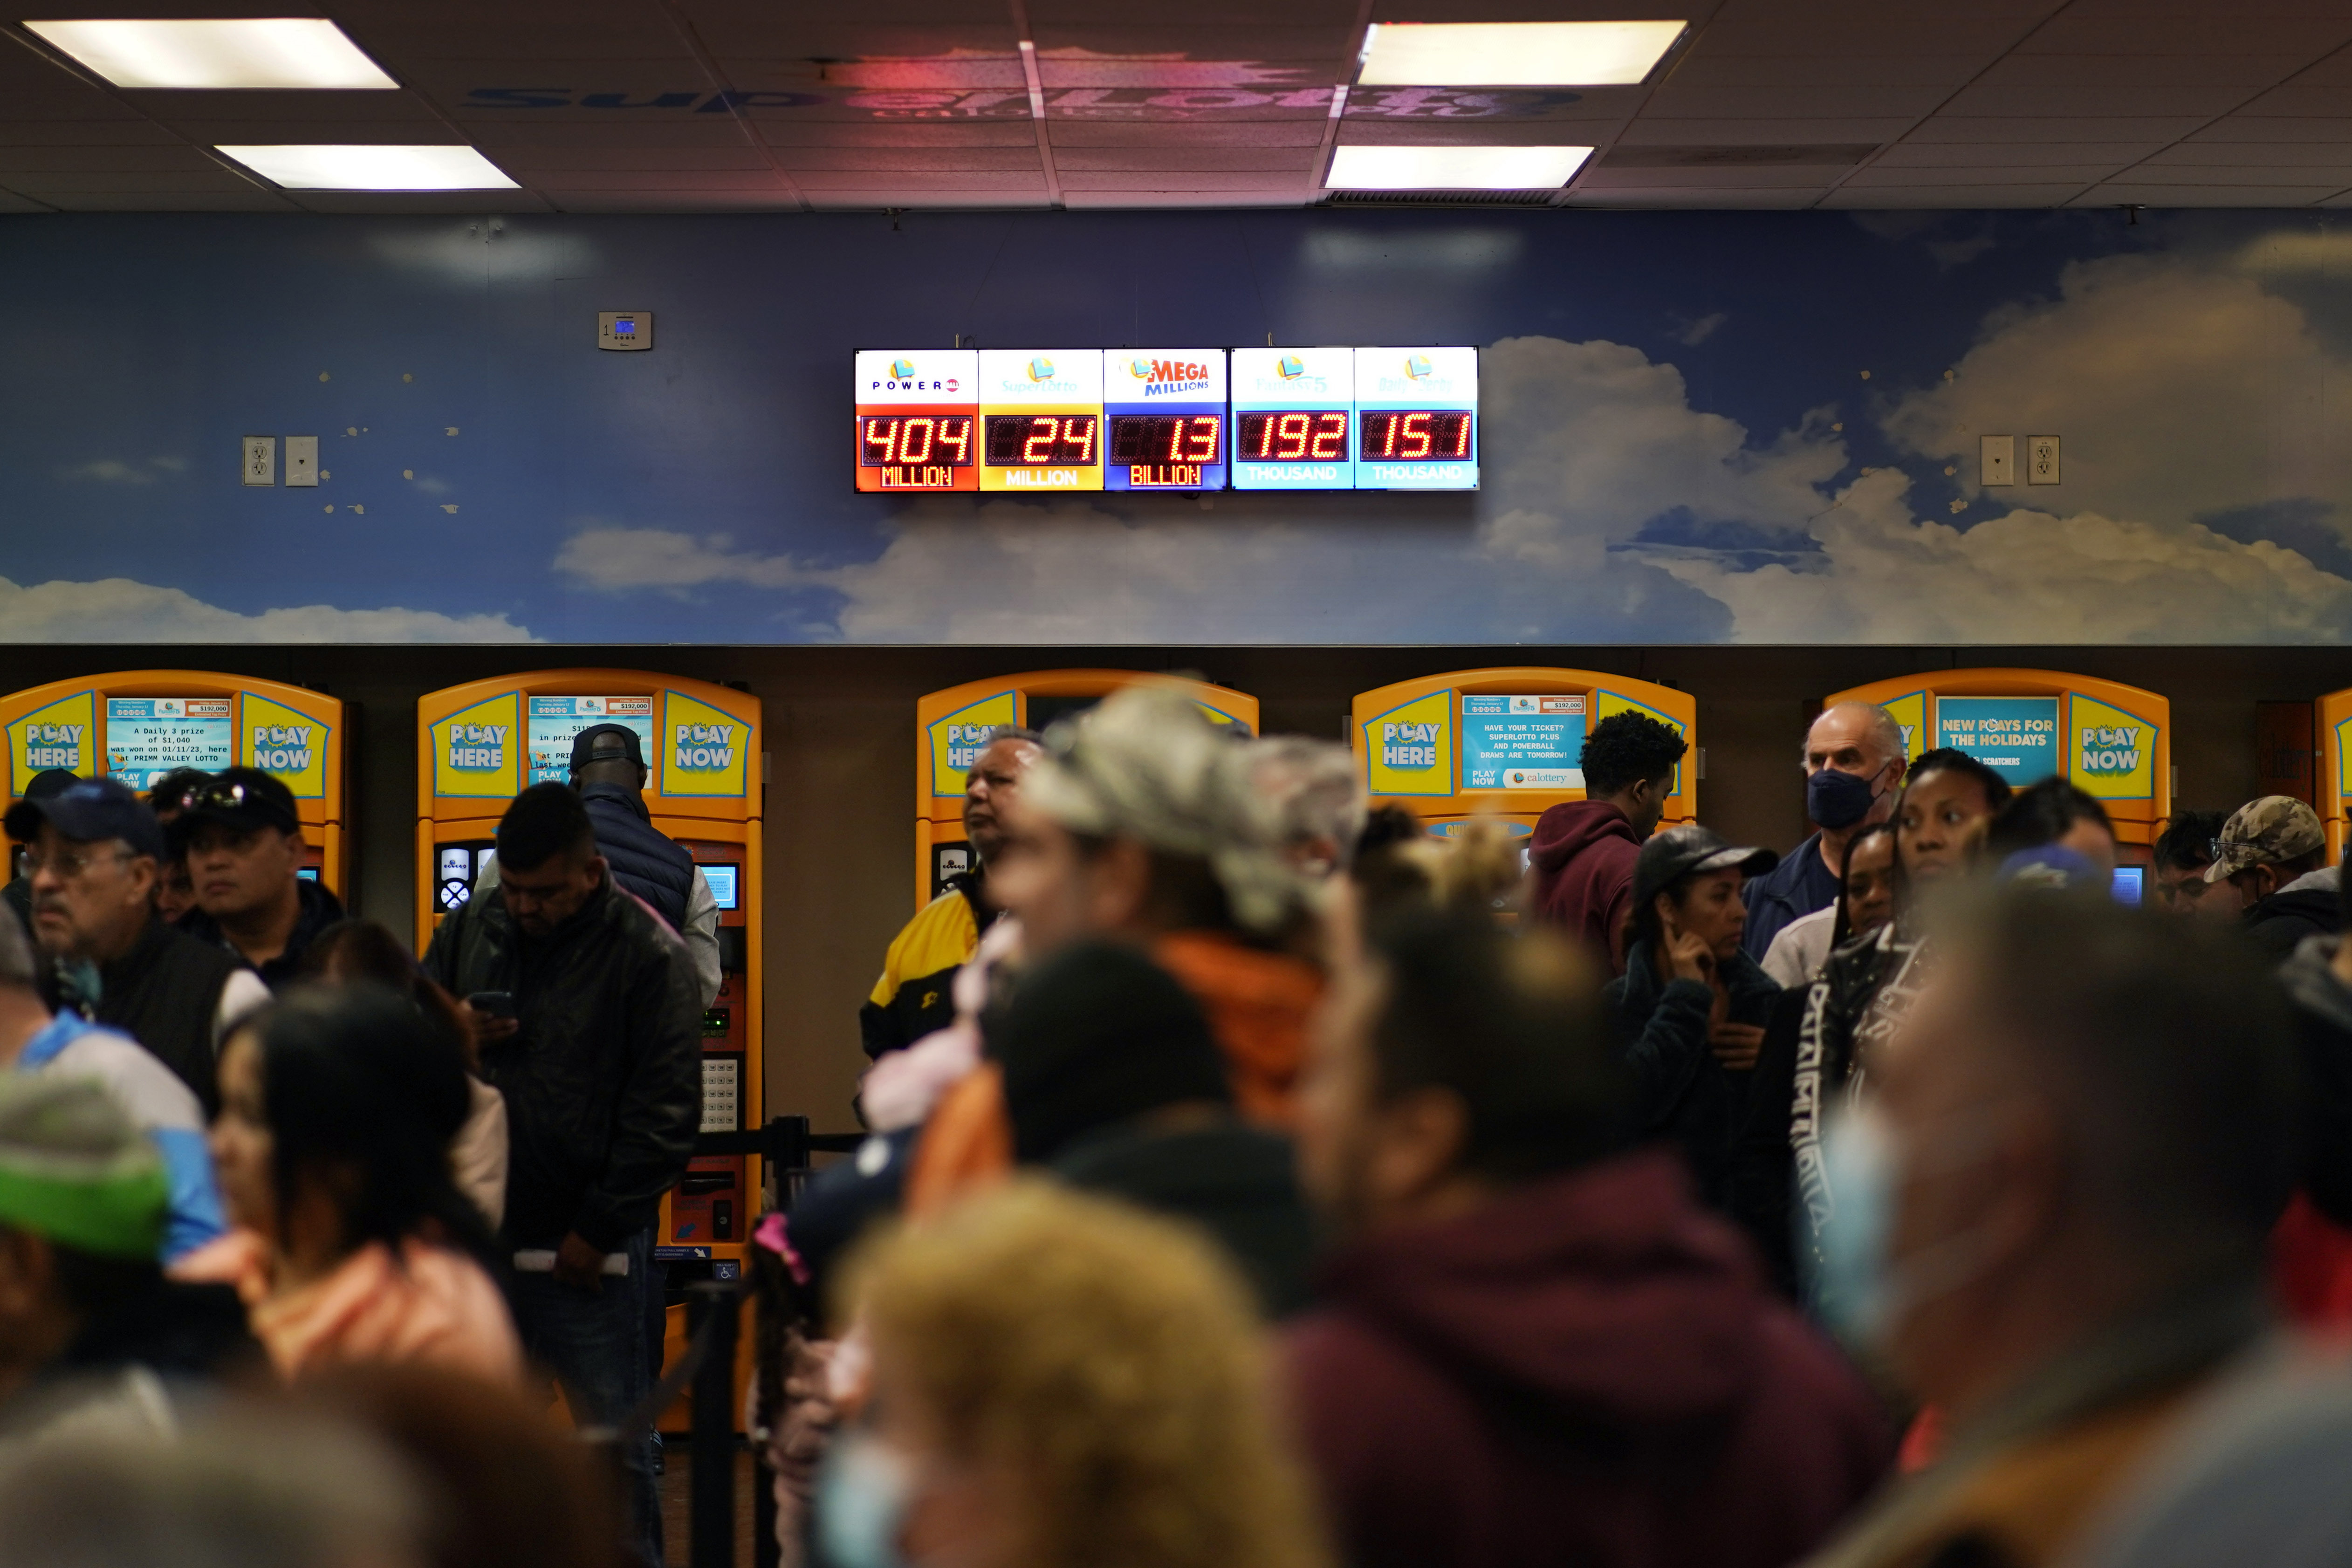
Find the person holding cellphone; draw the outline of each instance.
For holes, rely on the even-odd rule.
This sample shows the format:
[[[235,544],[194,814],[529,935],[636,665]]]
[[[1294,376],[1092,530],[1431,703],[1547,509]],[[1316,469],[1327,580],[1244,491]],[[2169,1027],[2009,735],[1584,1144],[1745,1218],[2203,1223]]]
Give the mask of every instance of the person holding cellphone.
[[[1732,846],[1712,831],[1693,822],[1654,835],[1642,848],[1634,871],[1625,972],[1609,984],[1605,997],[1620,1025],[1622,1060],[1633,1077],[1633,1122],[1638,1136],[1670,1140],[1680,1147],[1703,1201],[1720,1209],[1727,1202],[1731,1144],[1744,1116],[1748,1084],[1780,987],[1741,948],[1747,912],[1740,894],[1748,879],[1771,870],[1779,857],[1769,849]]]

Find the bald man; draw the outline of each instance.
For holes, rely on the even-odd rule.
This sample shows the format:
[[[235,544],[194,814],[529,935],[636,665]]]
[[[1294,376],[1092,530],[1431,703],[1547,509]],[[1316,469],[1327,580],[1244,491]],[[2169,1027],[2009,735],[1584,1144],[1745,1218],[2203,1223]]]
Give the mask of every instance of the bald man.
[[[1838,897],[1847,845],[1863,828],[1890,819],[1906,768],[1908,751],[1901,727],[1882,707],[1862,702],[1839,703],[1824,710],[1809,727],[1800,762],[1807,779],[1807,811],[1817,831],[1770,872],[1746,883],[1747,925],[1741,946],[1749,957],[1760,963],[1780,930],[1803,916],[1832,905]]]

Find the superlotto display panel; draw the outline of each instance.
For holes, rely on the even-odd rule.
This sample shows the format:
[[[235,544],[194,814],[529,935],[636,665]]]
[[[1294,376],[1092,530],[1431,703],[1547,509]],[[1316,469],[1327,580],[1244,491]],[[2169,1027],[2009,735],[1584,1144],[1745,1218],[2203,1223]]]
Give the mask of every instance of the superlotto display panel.
[[[530,784],[569,781],[572,746],[578,734],[597,725],[620,724],[635,732],[641,755],[651,768],[655,756],[653,698],[649,695],[602,696],[530,696],[527,737]]]
[[[1477,350],[1463,346],[1234,349],[865,350],[856,354],[856,487],[869,492],[978,490],[1004,492],[1417,489],[1469,490],[1479,486]]]
[[[106,776],[143,793],[175,768],[191,768],[215,772],[236,761],[230,697],[109,697],[106,701]]]

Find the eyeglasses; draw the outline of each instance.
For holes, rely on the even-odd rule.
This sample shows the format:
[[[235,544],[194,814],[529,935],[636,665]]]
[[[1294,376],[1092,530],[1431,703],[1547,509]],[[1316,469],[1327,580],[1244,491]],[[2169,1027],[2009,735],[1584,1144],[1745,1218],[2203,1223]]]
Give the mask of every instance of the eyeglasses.
[[[46,871],[64,881],[77,880],[101,859],[110,858],[119,862],[132,858],[135,852],[125,847],[91,846],[84,848],[60,848],[45,856],[38,850],[29,849],[25,852],[25,867],[28,875],[37,875]]]

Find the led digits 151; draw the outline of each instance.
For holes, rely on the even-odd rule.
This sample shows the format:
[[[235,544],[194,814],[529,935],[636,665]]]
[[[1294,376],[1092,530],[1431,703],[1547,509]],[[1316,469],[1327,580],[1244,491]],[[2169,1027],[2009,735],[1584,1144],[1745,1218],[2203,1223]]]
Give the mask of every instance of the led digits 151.
[[[991,415],[985,418],[986,462],[992,467],[1069,465],[1090,466],[1095,461],[1097,416],[1091,414],[1059,415],[1045,414]]]
[[[1360,457],[1366,461],[1463,461],[1468,458],[1473,417],[1465,411],[1368,411],[1363,414]]]
[[[1240,455],[1246,460],[1264,462],[1334,462],[1345,459],[1349,415],[1339,410],[1317,413],[1296,411],[1284,413],[1244,413],[1240,414]]]

